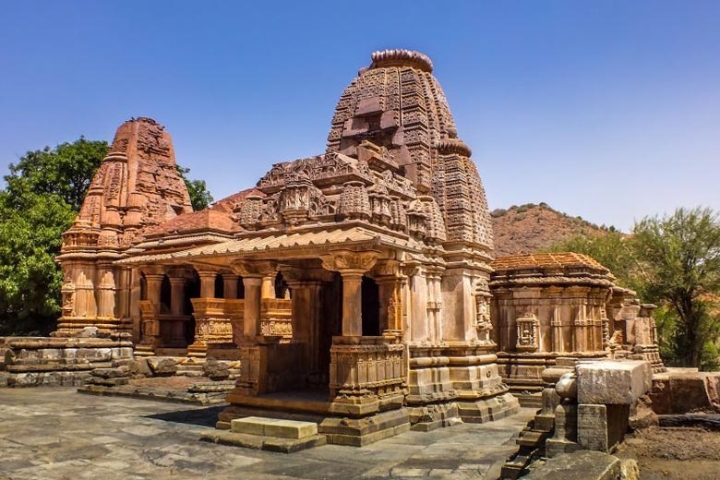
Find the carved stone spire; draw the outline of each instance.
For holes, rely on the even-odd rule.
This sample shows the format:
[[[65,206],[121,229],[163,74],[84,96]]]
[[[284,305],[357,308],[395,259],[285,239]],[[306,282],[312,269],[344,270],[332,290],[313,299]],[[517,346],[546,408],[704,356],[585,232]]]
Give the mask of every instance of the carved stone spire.
[[[399,167],[412,182],[419,193],[433,195],[444,218],[447,242],[460,248],[468,246],[487,252],[492,251],[492,229],[485,193],[475,164],[470,160],[471,149],[457,137],[457,129],[441,86],[432,74],[433,65],[430,59],[422,53],[405,50],[388,50],[372,53],[372,64],[359,72],[357,77],[343,93],[337,105],[328,139],[327,151],[358,157],[362,147],[370,142],[385,152],[385,163]]]
[[[192,211],[188,191],[177,171],[174,151],[170,134],[160,125],[150,118],[138,118],[123,123],[118,129],[109,152],[92,180],[88,193],[73,226],[64,236],[63,253],[70,252],[76,247],[89,247],[88,242],[93,243],[101,250],[120,250],[128,247],[144,228],[162,223],[180,214]]]
[[[116,299],[123,274],[120,267],[110,264],[135,241],[141,237],[146,228],[160,224],[181,214],[192,212],[188,191],[176,168],[175,156],[170,136],[161,125],[148,118],[138,118],[126,122],[119,127],[109,151],[91,182],[87,195],[72,227],[64,233],[61,254],[57,258],[63,269],[65,286],[63,308],[63,315],[60,319],[57,334],[72,335],[85,326],[92,325],[105,332],[129,330],[127,302],[120,304]],[[126,291],[129,287],[126,283],[123,287]]]

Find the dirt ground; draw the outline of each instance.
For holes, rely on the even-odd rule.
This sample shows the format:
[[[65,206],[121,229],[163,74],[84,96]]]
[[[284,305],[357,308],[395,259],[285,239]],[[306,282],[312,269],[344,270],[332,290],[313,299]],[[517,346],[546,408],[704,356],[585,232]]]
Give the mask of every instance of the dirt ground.
[[[713,431],[700,428],[654,428],[638,431],[626,438],[624,443],[615,454],[622,458],[635,458],[638,462],[642,480],[720,480],[720,431]]]

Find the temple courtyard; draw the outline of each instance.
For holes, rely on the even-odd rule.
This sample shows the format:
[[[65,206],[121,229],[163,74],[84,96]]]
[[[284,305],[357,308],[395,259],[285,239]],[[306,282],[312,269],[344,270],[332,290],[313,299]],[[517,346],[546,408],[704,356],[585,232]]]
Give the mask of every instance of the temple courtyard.
[[[534,413],[534,409],[522,409],[520,414],[485,424],[464,424],[428,432],[411,431],[361,448],[327,445],[291,454],[277,453],[226,446],[200,441],[201,433],[212,428],[223,406],[199,407],[164,402],[102,397],[78,394],[74,388],[43,388],[39,389],[0,389],[0,480],[43,479],[216,479],[241,478],[262,480],[297,478],[312,479],[335,478],[423,478],[492,479],[498,477],[503,463],[516,449],[515,438]]]

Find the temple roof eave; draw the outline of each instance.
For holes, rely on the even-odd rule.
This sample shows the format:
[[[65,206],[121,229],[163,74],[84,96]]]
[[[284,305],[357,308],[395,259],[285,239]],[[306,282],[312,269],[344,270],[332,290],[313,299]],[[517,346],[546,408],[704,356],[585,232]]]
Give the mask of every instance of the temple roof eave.
[[[171,252],[141,254],[122,259],[115,263],[122,265],[171,264],[197,262],[219,266],[227,266],[230,260],[242,258],[248,259],[317,258],[319,254],[339,249],[346,249],[358,251],[378,249],[389,249],[400,250],[414,254],[420,254],[422,247],[409,240],[405,240],[371,231],[360,227],[347,229],[336,229],[331,231],[286,233],[277,232],[273,234],[235,239],[224,242]]]

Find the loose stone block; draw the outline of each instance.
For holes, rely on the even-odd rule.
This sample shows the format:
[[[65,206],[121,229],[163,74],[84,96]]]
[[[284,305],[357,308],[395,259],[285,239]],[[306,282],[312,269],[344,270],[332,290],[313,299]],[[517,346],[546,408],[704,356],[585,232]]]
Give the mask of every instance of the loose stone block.
[[[650,390],[652,383],[652,372],[650,363],[642,361],[597,361],[599,362],[579,363],[577,367],[577,378],[578,404],[618,404],[629,405],[635,402],[641,396]]]
[[[617,457],[601,452],[583,450],[549,459],[545,465],[534,470],[522,479],[526,480],[615,480],[620,478],[621,462]]]
[[[171,375],[177,373],[177,363],[174,359],[167,357],[149,357],[147,360],[147,364],[154,375]]]

